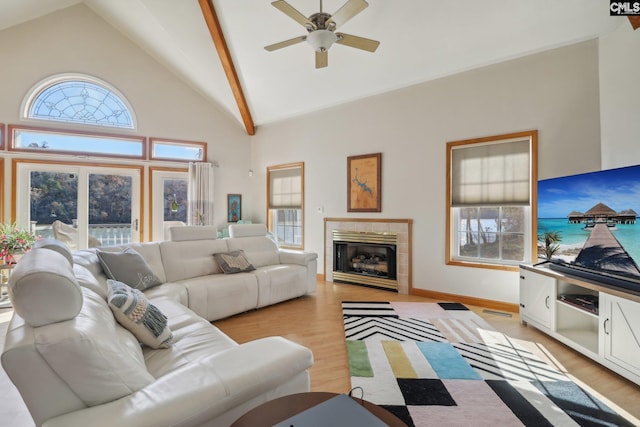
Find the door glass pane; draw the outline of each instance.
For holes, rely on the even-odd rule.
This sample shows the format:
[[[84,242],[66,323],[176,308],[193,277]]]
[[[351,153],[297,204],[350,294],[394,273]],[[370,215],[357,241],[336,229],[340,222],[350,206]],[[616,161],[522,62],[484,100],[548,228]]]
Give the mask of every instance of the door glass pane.
[[[36,230],[36,234],[43,237],[52,237],[64,242],[73,249],[77,248],[77,232],[76,228],[78,213],[78,175],[75,173],[57,172],[31,171],[29,175],[30,183],[30,205],[29,209],[31,225]]]
[[[132,228],[132,177],[112,174],[89,174],[88,188],[89,192],[88,202],[89,236],[89,247],[96,246],[109,246],[125,244],[131,242]]]
[[[150,240],[156,241],[170,240],[170,228],[178,226],[184,226],[187,222],[187,216],[188,202],[187,204],[188,191],[187,170],[170,169],[172,170],[150,168],[151,180],[151,196],[150,215],[152,220],[150,234]]]
[[[186,223],[187,219],[187,189],[188,183],[186,179],[163,179],[163,198],[164,202],[163,211],[163,221],[180,221]]]

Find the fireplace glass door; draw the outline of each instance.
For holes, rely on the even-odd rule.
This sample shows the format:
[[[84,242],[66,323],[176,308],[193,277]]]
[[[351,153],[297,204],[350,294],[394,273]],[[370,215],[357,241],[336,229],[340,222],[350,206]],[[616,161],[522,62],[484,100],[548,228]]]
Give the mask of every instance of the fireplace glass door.
[[[366,276],[370,276],[392,280],[396,280],[396,245],[346,242],[334,242],[334,271]]]

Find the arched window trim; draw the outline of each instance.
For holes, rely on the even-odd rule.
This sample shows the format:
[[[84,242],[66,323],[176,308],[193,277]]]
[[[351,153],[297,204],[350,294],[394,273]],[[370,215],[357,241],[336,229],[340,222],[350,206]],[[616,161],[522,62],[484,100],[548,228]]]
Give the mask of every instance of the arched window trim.
[[[105,81],[93,76],[77,73],[62,73],[45,78],[34,85],[27,93],[23,101],[21,108],[21,117],[23,120],[30,121],[58,123],[64,123],[70,125],[90,127],[92,128],[101,127],[137,130],[137,121],[134,110],[127,99],[117,88]],[[131,119],[131,128],[119,126],[112,126],[108,124],[88,123],[33,117],[30,116],[30,111],[34,103],[42,92],[55,85],[64,82],[85,82],[100,86],[104,89],[110,91],[125,107]]]

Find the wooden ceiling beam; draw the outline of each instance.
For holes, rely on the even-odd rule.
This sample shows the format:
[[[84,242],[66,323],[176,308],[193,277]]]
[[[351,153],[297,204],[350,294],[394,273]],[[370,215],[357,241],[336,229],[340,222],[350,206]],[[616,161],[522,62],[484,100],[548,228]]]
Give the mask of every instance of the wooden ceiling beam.
[[[238,107],[248,135],[255,135],[255,128],[251,114],[231,56],[227,45],[216,13],[213,4],[213,0],[198,0],[205,20],[212,38]]]

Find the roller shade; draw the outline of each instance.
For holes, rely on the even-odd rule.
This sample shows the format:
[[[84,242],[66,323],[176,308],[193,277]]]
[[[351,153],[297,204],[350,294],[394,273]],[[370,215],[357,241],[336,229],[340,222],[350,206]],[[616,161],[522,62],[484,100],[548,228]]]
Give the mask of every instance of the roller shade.
[[[451,148],[451,207],[495,205],[530,205],[530,138],[515,140],[484,144],[474,144]]]
[[[302,168],[297,167],[292,168],[276,169],[269,172],[270,197],[269,204],[270,209],[302,209]]]

